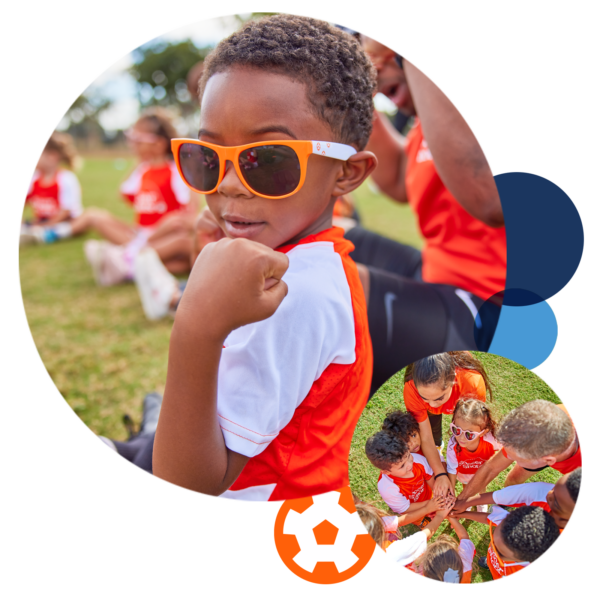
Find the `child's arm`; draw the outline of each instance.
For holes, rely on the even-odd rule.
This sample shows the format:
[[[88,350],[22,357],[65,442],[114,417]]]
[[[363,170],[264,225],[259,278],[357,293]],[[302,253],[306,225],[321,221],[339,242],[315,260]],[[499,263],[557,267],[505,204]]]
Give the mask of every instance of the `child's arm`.
[[[454,514],[453,517],[455,519],[468,519],[484,524],[488,524],[489,513],[465,511],[465,512]]]
[[[453,529],[456,533],[459,540],[470,539],[466,530],[464,526],[459,522],[457,518],[447,517]]]
[[[153,469],[155,475],[186,488],[213,495],[219,495],[228,489],[238,476],[248,460],[247,456],[228,450],[217,418],[217,378],[223,343],[230,332],[238,327],[271,317],[287,293],[287,285],[281,279],[288,266],[288,256],[246,239],[224,239],[205,248],[196,262],[177,313],[171,336],[166,388],[154,446]]]
[[[444,508],[445,502],[445,498],[441,497],[433,498],[427,501],[411,503],[409,509],[399,516],[398,523],[399,527],[422,520],[427,515],[432,512],[436,512]]]
[[[473,506],[477,505],[494,504],[493,492],[486,492],[481,494],[477,494],[469,498],[461,500],[457,500],[453,513],[456,512],[462,512]]]

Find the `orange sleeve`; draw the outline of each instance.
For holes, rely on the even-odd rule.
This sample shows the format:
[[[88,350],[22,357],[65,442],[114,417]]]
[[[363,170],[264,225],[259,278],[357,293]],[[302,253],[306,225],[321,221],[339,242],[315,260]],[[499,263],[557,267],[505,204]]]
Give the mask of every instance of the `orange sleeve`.
[[[469,395],[473,395],[483,402],[486,402],[486,390],[484,378],[476,371],[464,370],[457,370],[457,378],[459,382],[461,390],[461,394]]]
[[[417,391],[413,381],[405,382],[403,394],[406,410],[412,414],[419,423],[426,421],[428,417],[427,412],[427,406],[420,397]]]

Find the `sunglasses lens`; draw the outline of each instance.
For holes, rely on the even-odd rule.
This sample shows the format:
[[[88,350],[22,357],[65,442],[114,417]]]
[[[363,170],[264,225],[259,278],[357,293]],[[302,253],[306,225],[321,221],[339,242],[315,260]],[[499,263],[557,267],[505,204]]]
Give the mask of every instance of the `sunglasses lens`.
[[[266,196],[282,196],[292,193],[298,187],[301,176],[300,161],[295,151],[290,147],[279,145],[266,145],[247,149],[241,153],[239,159],[240,169],[247,184],[255,191]]]
[[[187,143],[183,143],[179,148],[179,164],[186,183],[199,192],[207,193],[212,191],[216,188],[219,179],[220,165],[219,157],[215,151],[207,147],[195,144]]]

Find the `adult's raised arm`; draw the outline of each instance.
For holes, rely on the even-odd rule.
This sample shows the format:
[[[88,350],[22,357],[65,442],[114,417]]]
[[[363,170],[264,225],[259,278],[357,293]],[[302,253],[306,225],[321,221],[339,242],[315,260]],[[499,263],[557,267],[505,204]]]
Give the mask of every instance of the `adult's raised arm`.
[[[456,108],[434,83],[404,58],[403,66],[417,114],[437,171],[443,183],[465,210],[475,218],[492,227],[500,227],[505,224],[499,196],[491,170],[479,144],[469,127]]]

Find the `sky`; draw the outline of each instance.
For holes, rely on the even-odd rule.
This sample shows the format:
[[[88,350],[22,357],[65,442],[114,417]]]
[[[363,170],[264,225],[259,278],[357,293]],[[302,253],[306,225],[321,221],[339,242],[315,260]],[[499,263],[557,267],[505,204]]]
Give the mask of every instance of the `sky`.
[[[121,129],[125,129],[134,123],[139,113],[140,107],[136,94],[136,82],[127,70],[133,63],[131,52],[117,62],[108,67],[106,71],[98,76],[92,85],[84,92],[89,96],[98,95],[112,100],[112,105],[100,115],[100,122],[105,131],[115,131]],[[166,33],[152,41],[178,41],[189,38],[199,47],[214,46],[223,38],[234,32],[239,26],[239,22],[232,16],[197,22]],[[379,93],[375,99],[377,109],[390,113],[394,113],[396,109],[392,102]],[[69,123],[67,119],[63,119],[57,128],[62,129],[68,127]]]

